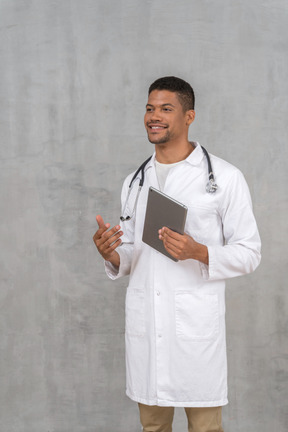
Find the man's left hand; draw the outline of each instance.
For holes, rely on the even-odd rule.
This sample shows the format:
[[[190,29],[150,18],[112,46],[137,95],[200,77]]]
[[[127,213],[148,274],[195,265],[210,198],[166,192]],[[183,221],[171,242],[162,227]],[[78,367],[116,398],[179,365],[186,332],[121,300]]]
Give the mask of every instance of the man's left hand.
[[[209,260],[208,255],[208,250],[206,246],[202,244],[198,243],[190,236],[184,233],[183,235],[171,230],[167,227],[163,227],[163,228],[159,230],[159,239],[162,240],[165,248],[170,255],[179,260],[194,259],[204,263],[208,265]]]

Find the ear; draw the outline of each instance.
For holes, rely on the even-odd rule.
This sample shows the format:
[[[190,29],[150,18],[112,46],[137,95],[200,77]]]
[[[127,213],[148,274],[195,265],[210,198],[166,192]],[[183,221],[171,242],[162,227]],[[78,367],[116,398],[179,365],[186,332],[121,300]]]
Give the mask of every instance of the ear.
[[[194,121],[195,117],[196,114],[194,110],[190,110],[186,111],[186,123],[188,126]]]

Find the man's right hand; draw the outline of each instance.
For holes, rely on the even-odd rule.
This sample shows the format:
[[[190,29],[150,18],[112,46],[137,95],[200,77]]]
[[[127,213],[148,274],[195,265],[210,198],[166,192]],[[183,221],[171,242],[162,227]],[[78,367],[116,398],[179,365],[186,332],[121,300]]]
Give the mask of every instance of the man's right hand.
[[[96,218],[99,228],[93,236],[93,240],[98,250],[101,255],[105,260],[110,262],[119,268],[120,262],[120,255],[116,252],[116,248],[121,245],[121,241],[120,237],[124,234],[120,231],[120,227],[118,224],[109,230],[111,224],[107,223],[105,224],[102,217],[99,215],[97,215]]]

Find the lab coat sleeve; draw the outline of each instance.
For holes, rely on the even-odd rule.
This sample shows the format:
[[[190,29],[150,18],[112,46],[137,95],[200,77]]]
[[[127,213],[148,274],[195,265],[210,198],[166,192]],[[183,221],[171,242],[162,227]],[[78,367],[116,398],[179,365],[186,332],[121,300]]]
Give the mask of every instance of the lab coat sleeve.
[[[239,170],[235,170],[232,175],[227,185],[227,189],[223,195],[223,199],[220,205],[219,210],[222,223],[224,245],[208,245],[209,265],[200,264],[203,277],[209,280],[217,280],[235,277],[253,272],[259,264],[261,259],[261,243],[259,234],[252,208],[251,198],[248,187],[243,175]]]
[[[104,262],[106,274],[110,279],[114,280],[119,278],[130,274],[134,243],[134,217],[131,220],[123,222],[121,220],[119,223],[123,232],[123,236],[121,237],[122,245],[117,247],[116,251],[117,251],[120,257],[120,264],[119,268],[115,266],[111,263],[107,261]],[[128,214],[132,215],[132,210],[130,207],[128,201],[126,208],[124,209],[125,202],[127,197],[130,180],[130,176],[128,176],[123,185],[121,196],[121,214],[125,211],[125,216]]]

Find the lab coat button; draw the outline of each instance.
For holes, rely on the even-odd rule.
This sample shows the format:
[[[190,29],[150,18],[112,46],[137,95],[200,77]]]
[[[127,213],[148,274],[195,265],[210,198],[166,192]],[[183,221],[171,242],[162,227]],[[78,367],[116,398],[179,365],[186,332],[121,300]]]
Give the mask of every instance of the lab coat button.
[[[157,291],[157,296],[160,296],[160,291]]]

